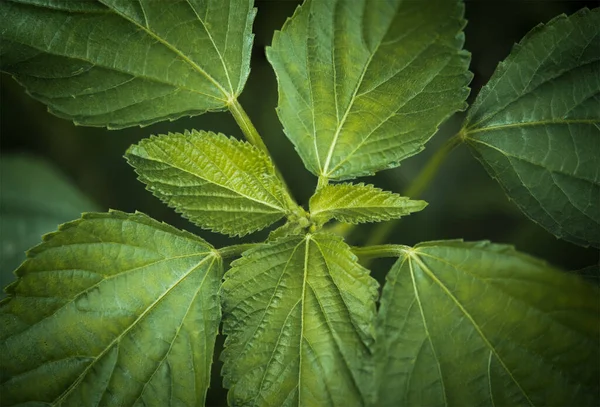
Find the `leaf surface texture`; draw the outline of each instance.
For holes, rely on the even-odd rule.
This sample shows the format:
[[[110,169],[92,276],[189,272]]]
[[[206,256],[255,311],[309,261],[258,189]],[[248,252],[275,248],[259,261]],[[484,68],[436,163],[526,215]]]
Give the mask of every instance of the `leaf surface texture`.
[[[508,195],[526,215],[558,237],[580,245],[600,247],[600,166],[598,157],[600,148],[600,8],[590,10],[584,9],[569,17],[562,15],[532,30],[512,51],[508,58],[500,64],[487,85],[482,89],[470,111],[465,126],[466,139],[475,154],[493,178],[499,182]]]
[[[116,128],[150,124],[158,121],[199,114],[209,110],[224,110],[229,100],[241,94],[249,72],[249,63],[253,37],[251,30],[255,12],[251,0],[97,0],[81,1],[47,0],[9,0],[0,2],[0,40],[1,69],[11,74],[37,99],[48,105],[51,112],[80,124]]]
[[[399,165],[400,161],[421,151],[425,143],[449,115],[464,108],[471,76],[468,70],[469,54],[463,51],[463,4],[458,0],[404,1],[378,1],[358,0],[312,1],[308,0],[275,36],[267,55],[277,75],[279,90],[278,114],[288,137],[294,144],[308,169],[315,174],[336,180],[349,179]]]
[[[272,163],[266,155],[248,143],[210,132],[191,131],[184,134],[168,134],[143,140],[128,150],[126,157],[152,193],[198,226],[231,235],[243,235],[266,227],[283,217],[289,211],[283,185],[277,177]]]
[[[345,184],[328,185],[318,190],[310,199],[310,207],[311,217],[317,224],[322,224],[333,218],[346,223],[377,222],[398,218],[424,209],[427,204],[423,201],[414,201],[400,195],[385,191],[370,185],[345,183]]]
[[[75,406],[107,405],[130,406],[138,405],[191,406],[203,405],[209,383],[214,344],[220,320],[218,293],[222,272],[221,260],[212,247],[199,238],[153,220],[144,214],[109,213],[87,214],[81,219],[61,226],[58,232],[46,236],[43,243],[28,252],[28,260],[16,271],[20,279],[8,289],[10,297],[0,305],[1,392],[3,406],[30,402]]]
[[[371,374],[367,364],[373,339],[372,325],[374,318],[378,284],[369,275],[368,271],[359,265],[348,247],[340,238],[325,233],[284,238],[245,252],[242,258],[232,263],[232,269],[227,272],[222,289],[224,316],[224,333],[228,335],[222,357],[224,361],[224,385],[230,389],[228,398],[231,405],[275,406],[359,406],[364,404],[366,390],[365,386]]]
[[[382,296],[377,327],[378,346],[376,350],[376,364],[379,376],[379,405],[384,406],[576,406],[597,406],[600,397],[598,391],[599,373],[600,308],[598,287],[587,283],[579,277],[552,268],[545,263],[515,251],[511,247],[481,242],[441,241],[421,244],[406,250],[389,272]]]

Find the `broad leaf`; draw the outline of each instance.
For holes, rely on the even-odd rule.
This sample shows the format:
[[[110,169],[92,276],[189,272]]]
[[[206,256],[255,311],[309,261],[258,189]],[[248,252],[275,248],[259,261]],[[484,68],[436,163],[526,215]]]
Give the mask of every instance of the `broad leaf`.
[[[469,113],[463,132],[474,153],[493,178],[497,179],[508,195],[526,215],[558,237],[580,245],[600,247],[600,175],[598,157],[600,150],[600,36],[600,9],[583,10],[569,17],[561,15],[547,24],[536,27],[513,50],[507,59],[501,63],[487,85],[482,89]]]
[[[209,383],[214,343],[220,319],[218,291],[222,273],[221,260],[215,250],[202,239],[153,220],[142,214],[109,213],[87,214],[81,219],[61,226],[58,232],[46,236],[43,243],[28,252],[29,259],[16,271],[20,279],[9,288],[9,296],[0,307],[1,403],[6,406],[29,402],[76,406],[106,405],[115,406],[152,405],[169,406],[202,406]]]
[[[201,227],[232,235],[243,235],[263,228],[280,219],[289,212],[283,186],[277,177],[272,163],[266,155],[250,144],[220,134],[193,131],[189,133],[164,135],[143,140],[137,145],[131,146],[125,156],[151,192],[191,221]]]
[[[208,110],[222,110],[241,93],[247,78],[253,37],[251,28],[255,13],[251,0],[197,0],[175,1],[153,0],[97,0],[75,1],[53,0],[10,0],[0,2],[0,68],[11,74],[37,99],[48,105],[51,112],[80,124],[116,128],[149,124],[162,120],[203,113]]]
[[[0,196],[0,284],[2,288],[14,279],[13,272],[25,258],[25,251],[39,242],[43,234],[53,231],[60,224],[77,217],[83,212],[97,209],[95,205],[80,192],[56,169],[44,160],[26,155],[3,155],[0,158],[1,191]],[[0,292],[0,298],[5,296]]]
[[[383,221],[401,217],[424,209],[427,204],[425,201],[414,201],[400,195],[385,191],[370,185],[345,183],[347,184],[328,185],[318,190],[310,200],[310,211],[312,220],[320,225],[334,218],[340,221],[348,223],[373,222]]]
[[[453,113],[464,108],[471,76],[468,70],[470,55],[461,49],[464,41],[463,3],[458,0],[403,1],[399,0],[383,1],[353,0],[307,1],[274,37],[272,48],[267,49],[267,55],[276,72],[279,85],[279,115],[287,135],[296,147],[307,168],[315,174],[337,180],[352,178],[399,165],[400,161],[421,151],[425,142],[434,134],[440,124]]]
[[[346,244],[337,237],[325,234],[288,237],[246,252],[242,258],[232,263],[233,268],[227,272],[222,289],[224,316],[224,332],[228,335],[222,357],[225,363],[223,371],[225,386],[230,388],[229,399],[231,405],[267,406],[359,406],[364,404],[366,382],[371,373],[365,363],[370,354],[373,340],[372,323],[374,318],[377,284],[358,263]]]
[[[465,243],[457,241],[443,241],[422,244],[406,250],[389,273],[383,291],[379,316],[377,336],[380,340],[376,353],[379,376],[379,406],[593,406],[600,402],[598,387],[600,376],[599,358],[600,322],[600,290],[576,276],[551,268],[547,264],[515,251],[510,247],[485,243]]]

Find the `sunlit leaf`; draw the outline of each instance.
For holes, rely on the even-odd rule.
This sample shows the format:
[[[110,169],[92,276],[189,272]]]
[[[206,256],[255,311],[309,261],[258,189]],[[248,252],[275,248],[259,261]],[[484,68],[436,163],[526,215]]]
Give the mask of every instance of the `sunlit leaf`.
[[[151,405],[170,406],[202,406],[209,383],[214,343],[220,319],[220,309],[217,295],[222,274],[221,260],[215,250],[202,239],[160,223],[140,213],[131,215],[119,212],[87,214],[81,219],[61,226],[58,232],[46,236],[43,243],[28,252],[28,259],[17,271],[19,278],[9,289],[9,296],[0,307],[0,363],[2,406],[10,406],[30,402],[74,406],[108,405],[113,406]]]
[[[251,0],[97,0],[75,1],[53,0],[11,0],[0,2],[0,68],[14,76],[32,96],[48,105],[51,112],[80,124],[115,128],[149,124],[157,121],[202,113],[209,110],[221,110],[241,93],[249,73],[249,63],[253,37],[251,30],[255,12]]]
[[[277,177],[272,163],[266,155],[248,143],[210,132],[201,132],[193,131],[185,134],[169,134],[143,140],[138,144],[131,147],[127,152],[126,157],[151,192],[179,212],[188,219],[201,227],[233,235],[243,235],[263,228],[275,222],[289,212],[283,185]]]
[[[372,323],[374,318],[377,284],[358,263],[346,244],[337,237],[324,234],[288,237],[246,252],[241,259],[232,263],[233,268],[227,272],[222,289],[224,316],[224,331],[228,336],[223,354],[224,366],[224,384],[230,388],[229,399],[231,405],[264,406],[359,406],[364,404],[366,386],[372,373],[365,364],[373,341]]]
[[[379,342],[376,353],[379,390],[379,406],[594,406],[599,404],[600,361],[600,289],[576,276],[555,269],[540,261],[515,251],[511,247],[486,243],[463,243],[456,240],[421,244],[413,248],[407,248],[389,273],[382,296],[377,335]]]
[[[318,224],[322,224],[333,218],[346,223],[377,222],[398,218],[423,209],[428,204],[424,201],[414,201],[402,196],[376,188],[371,185],[344,183],[346,184],[328,185],[318,190],[310,200],[310,208],[311,218]]]
[[[526,215],[558,237],[580,245],[600,247],[600,167],[598,158],[600,150],[600,36],[600,8],[590,10],[584,9],[568,18],[562,14],[547,24],[536,27],[514,48],[508,58],[500,64],[487,85],[483,88],[469,112],[464,131],[466,140],[492,177],[497,180],[509,196]]]
[[[296,147],[307,168],[315,174],[336,180],[352,178],[395,166],[402,160],[419,152],[444,120],[453,113],[464,108],[471,76],[468,70],[469,54],[463,50],[463,3],[457,0],[404,1],[399,0],[383,1],[353,0],[317,1],[307,0],[275,37],[267,55],[276,72],[279,85],[279,115],[287,135]]]

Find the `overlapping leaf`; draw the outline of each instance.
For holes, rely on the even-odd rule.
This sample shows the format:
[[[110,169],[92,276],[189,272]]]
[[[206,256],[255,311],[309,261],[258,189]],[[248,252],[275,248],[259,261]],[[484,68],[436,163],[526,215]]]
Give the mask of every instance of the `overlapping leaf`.
[[[364,404],[367,382],[372,374],[365,365],[373,340],[371,324],[374,318],[377,283],[369,275],[368,271],[360,266],[346,244],[337,237],[324,234],[288,237],[246,252],[227,273],[222,289],[225,319],[224,332],[228,335],[223,356],[225,385],[230,388],[229,399],[231,405],[265,406],[359,406]]]
[[[283,185],[276,175],[273,165],[268,157],[250,144],[210,132],[192,132],[183,134],[172,134],[148,138],[128,150],[126,156],[130,164],[135,167],[141,181],[147,184],[151,192],[197,225],[216,231],[233,235],[243,235],[263,228],[273,223],[289,212]]]
[[[563,15],[532,30],[500,65],[471,108],[464,129],[467,141],[478,158],[525,214],[558,237],[580,245],[600,247],[600,176],[598,155],[600,151],[600,45],[600,9],[589,10],[585,9],[569,17]]]
[[[333,1],[312,1],[308,0],[275,36],[267,55],[276,72],[279,85],[279,115],[287,135],[295,145],[307,168],[315,174],[338,180],[352,178],[395,166],[402,160],[421,151],[425,142],[434,134],[440,123],[457,110],[464,109],[471,76],[468,71],[469,54],[463,51],[463,4],[457,0],[400,1],[337,0]]]
[[[13,75],[33,96],[49,106],[50,112],[85,125],[119,127],[150,124],[157,121],[202,113],[208,110],[221,110],[241,93],[247,78],[253,36],[251,28],[255,13],[251,0],[98,0],[75,1],[53,0],[11,0],[0,2],[0,68]]]
[[[322,224],[333,218],[343,222],[350,223],[372,222],[383,221],[401,217],[424,209],[427,203],[423,201],[414,201],[402,196],[376,188],[371,185],[344,183],[346,184],[328,185],[318,190],[310,200],[311,219],[318,224]]]
[[[71,185],[67,179],[48,163],[40,159],[26,155],[0,155],[0,284],[2,288],[14,279],[13,272],[25,258],[25,251],[39,242],[43,234],[53,231],[60,224],[80,216],[82,212],[95,210],[97,206]]]
[[[600,290],[576,276],[553,269],[544,263],[515,251],[510,247],[485,243],[466,243],[454,241],[424,243],[406,250],[388,275],[382,296],[377,335],[380,340],[376,353],[378,372],[379,397],[378,406],[479,406],[593,406],[600,402],[598,387],[600,376],[599,358],[600,322]]]
[[[220,319],[220,309],[217,295],[222,274],[221,260],[213,248],[200,238],[155,221],[142,214],[111,213],[87,214],[82,219],[63,225],[58,232],[46,236],[43,243],[30,251],[28,260],[16,271],[20,279],[9,288],[10,297],[0,306],[1,402],[6,406],[29,402],[79,406],[103,405],[120,406],[147,405],[176,406],[195,406],[203,404],[209,382],[214,343]]]

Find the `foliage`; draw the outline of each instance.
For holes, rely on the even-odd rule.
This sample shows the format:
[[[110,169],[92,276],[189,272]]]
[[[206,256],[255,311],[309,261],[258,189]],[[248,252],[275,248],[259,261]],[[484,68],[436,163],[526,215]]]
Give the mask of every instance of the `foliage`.
[[[29,248],[38,243],[40,236],[48,231],[53,230],[57,225],[68,221],[85,211],[98,210],[96,206],[80,192],[71,186],[68,180],[58,171],[46,162],[27,155],[11,155],[5,154],[0,161],[0,174],[11,174],[2,178],[2,192],[0,196],[0,237],[0,280],[5,287],[10,281],[10,272],[16,269],[25,258],[24,252]]]
[[[263,141],[238,100],[248,78],[255,11],[251,0],[129,1],[10,0],[0,3],[1,66],[54,113],[80,124],[111,128],[140,125],[216,110],[229,110],[248,142],[207,131],[189,131],[149,137],[130,147],[125,156],[149,191],[198,227],[240,237],[284,221],[265,241],[215,248],[203,239],[137,212],[84,213],[80,219],[62,225],[28,253],[0,305],[0,389],[3,405],[122,405],[193,406],[205,404],[219,323],[227,337],[221,357],[229,405],[277,406],[476,405],[598,405],[600,312],[598,285],[501,244],[448,240],[409,245],[349,246],[345,238],[355,223],[389,221],[423,210],[428,203],[362,183],[335,183],[394,167],[420,151],[449,115],[467,108],[470,54],[463,49],[464,5],[460,0],[370,2],[366,0],[306,0],[275,36],[266,53],[278,80],[280,122],[307,169],[319,178],[307,212],[291,196]],[[583,10],[534,28],[513,50],[476,98],[458,134],[440,151],[444,154],[463,141],[524,213],[556,236],[584,246],[598,246],[600,233],[600,183],[598,161],[600,133],[600,9]],[[2,199],[2,216],[22,205],[26,219],[48,213],[47,206],[30,204],[15,182],[14,198]],[[397,257],[379,296],[379,285],[366,267],[370,258]],[[67,191],[55,205],[66,212],[84,210]],[[439,156],[423,178],[438,167]]]
[[[598,50],[600,13],[584,9],[569,18],[560,15],[546,25],[533,29],[501,64],[487,85],[483,88],[469,112],[465,125],[465,137],[490,174],[496,177],[508,194],[526,214],[558,237],[580,245],[600,247],[600,212],[597,204],[600,200],[600,173],[598,169],[598,153],[600,146],[598,111],[600,104],[600,54]]]

